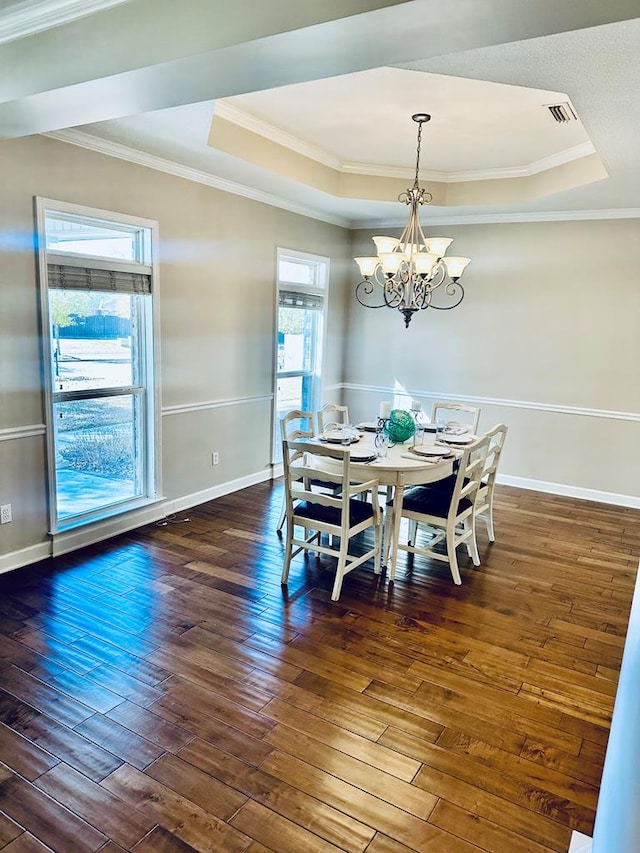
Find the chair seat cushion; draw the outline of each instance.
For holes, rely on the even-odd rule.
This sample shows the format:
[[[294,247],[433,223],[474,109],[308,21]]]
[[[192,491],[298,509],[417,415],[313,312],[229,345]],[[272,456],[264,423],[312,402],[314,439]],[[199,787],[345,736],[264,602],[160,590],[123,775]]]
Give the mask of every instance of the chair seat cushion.
[[[339,483],[314,479],[311,481],[311,485],[319,488],[323,488],[327,490],[332,491],[339,490],[341,487]]]
[[[312,520],[318,521],[339,526],[341,525],[341,510],[336,507],[327,506],[313,502],[302,502],[294,509],[294,515]],[[360,500],[351,499],[349,502],[349,526],[351,527],[373,518],[373,508],[371,504]]]
[[[403,498],[403,509],[442,518],[448,516],[457,477],[453,476],[430,484],[412,488],[406,492]],[[467,498],[461,498],[457,510],[457,514],[471,507],[473,503]]]

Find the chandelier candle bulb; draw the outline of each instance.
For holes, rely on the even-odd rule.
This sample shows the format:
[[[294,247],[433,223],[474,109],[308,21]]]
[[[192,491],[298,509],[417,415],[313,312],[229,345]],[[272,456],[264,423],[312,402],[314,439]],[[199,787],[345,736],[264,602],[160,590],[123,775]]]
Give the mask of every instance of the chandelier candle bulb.
[[[431,118],[427,113],[416,113],[411,117],[418,125],[416,166],[413,186],[399,196],[399,200],[410,207],[408,223],[399,238],[380,235],[373,237],[377,257],[355,257],[363,279],[356,285],[356,299],[365,307],[375,308],[388,307],[397,309],[403,316],[407,329],[415,312],[429,308],[448,310],[457,307],[464,297],[464,290],[459,280],[470,258],[445,258],[445,252],[454,239],[446,237],[425,237],[419,219],[419,206],[432,202],[432,195],[419,184],[419,174],[422,128]],[[382,289],[382,301],[375,302],[380,292],[375,285]],[[433,301],[433,294],[437,292],[442,297]]]
[[[422,407],[421,402],[418,400],[412,399],[411,402],[411,411],[418,412],[420,412]]]

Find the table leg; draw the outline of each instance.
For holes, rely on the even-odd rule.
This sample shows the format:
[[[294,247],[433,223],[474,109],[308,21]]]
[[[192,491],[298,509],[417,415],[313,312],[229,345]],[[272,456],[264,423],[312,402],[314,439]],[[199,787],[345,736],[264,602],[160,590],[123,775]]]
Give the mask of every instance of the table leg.
[[[395,572],[397,559],[400,530],[402,503],[403,503],[404,485],[402,482],[395,486],[392,508],[392,530],[390,543],[391,547],[391,552],[389,568],[389,581],[395,580]]]
[[[383,531],[383,537],[381,561],[382,566],[386,567],[389,561],[390,547],[392,539],[393,523],[393,486],[387,484],[386,489],[386,496],[384,506]]]

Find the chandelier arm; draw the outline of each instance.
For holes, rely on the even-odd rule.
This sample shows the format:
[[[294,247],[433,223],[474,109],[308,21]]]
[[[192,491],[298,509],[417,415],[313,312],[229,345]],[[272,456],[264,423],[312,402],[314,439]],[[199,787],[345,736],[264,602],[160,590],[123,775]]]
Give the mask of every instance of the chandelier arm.
[[[414,289],[414,302],[417,308],[422,310],[431,306],[432,290],[428,287],[428,283],[424,280],[418,280]]]
[[[459,298],[450,305],[444,306],[439,306],[432,303],[429,307],[434,308],[437,310],[450,310],[458,306],[464,298],[465,293],[464,288],[459,282],[451,280],[446,286],[445,291],[449,296],[455,296],[458,291],[460,292]]]
[[[386,307],[398,308],[402,305],[404,293],[404,288],[401,282],[397,282],[392,278],[386,280],[383,291],[383,295]]]
[[[431,292],[442,286],[446,281],[452,282],[448,277],[446,266],[441,259],[435,266],[430,278],[426,283],[427,289]]]
[[[367,278],[360,281],[357,285],[355,291],[356,298],[359,303],[365,307],[372,308],[378,308],[387,307],[386,301],[381,302],[380,304],[372,304],[368,301],[363,301],[361,294],[370,295],[375,292],[375,282],[368,278]]]

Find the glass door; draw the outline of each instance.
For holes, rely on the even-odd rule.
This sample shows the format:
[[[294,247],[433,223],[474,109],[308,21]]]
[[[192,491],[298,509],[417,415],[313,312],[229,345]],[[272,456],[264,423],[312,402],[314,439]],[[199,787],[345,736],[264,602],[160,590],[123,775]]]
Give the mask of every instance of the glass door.
[[[279,277],[278,282],[276,376],[274,415],[274,441],[273,456],[275,463],[281,460],[280,418],[293,409],[314,412],[319,406],[321,390],[322,344],[324,325],[324,291],[328,261],[314,257],[279,253],[278,262]]]

